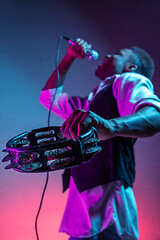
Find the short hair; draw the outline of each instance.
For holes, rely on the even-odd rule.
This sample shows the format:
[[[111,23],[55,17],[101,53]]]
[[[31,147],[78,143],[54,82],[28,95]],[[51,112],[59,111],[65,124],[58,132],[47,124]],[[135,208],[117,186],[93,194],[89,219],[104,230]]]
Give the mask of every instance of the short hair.
[[[138,67],[137,72],[145,76],[150,79],[153,77],[154,71],[154,62],[150,55],[144,50],[138,47],[134,46],[130,47],[130,48],[137,57],[138,59],[138,65],[137,63]]]

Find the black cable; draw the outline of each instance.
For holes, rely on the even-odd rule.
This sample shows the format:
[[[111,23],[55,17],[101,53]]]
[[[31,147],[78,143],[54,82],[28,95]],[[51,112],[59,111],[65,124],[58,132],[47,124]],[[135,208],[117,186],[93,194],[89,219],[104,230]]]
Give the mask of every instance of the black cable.
[[[45,184],[41,198],[41,199],[38,211],[36,216],[35,223],[35,229],[37,240],[39,240],[39,238],[37,224],[38,219],[41,209],[44,197],[47,187],[49,178],[49,172],[47,172],[46,180]]]
[[[58,87],[59,87],[60,78],[58,68],[58,62],[60,51],[60,47],[61,39],[65,38],[63,37],[65,36],[60,36],[58,40],[57,49],[57,51],[55,63],[55,67],[57,74],[57,86],[53,97],[52,100],[49,111],[48,116],[48,126],[50,126],[50,117],[53,104],[53,102],[54,102]]]
[[[58,40],[57,49],[57,51],[55,63],[55,67],[57,74],[57,86],[53,97],[51,103],[50,108],[48,114],[48,126],[50,126],[50,122],[51,110],[53,105],[53,101],[54,102],[57,91],[58,85],[59,87],[60,78],[58,68],[58,62],[60,50],[60,43],[62,38],[63,40],[64,36],[60,36]],[[41,209],[45,193],[47,188],[49,177],[49,172],[47,172],[45,184],[41,198],[40,203],[37,214],[35,220],[35,231],[37,240],[39,240],[38,230],[37,225],[38,219]]]

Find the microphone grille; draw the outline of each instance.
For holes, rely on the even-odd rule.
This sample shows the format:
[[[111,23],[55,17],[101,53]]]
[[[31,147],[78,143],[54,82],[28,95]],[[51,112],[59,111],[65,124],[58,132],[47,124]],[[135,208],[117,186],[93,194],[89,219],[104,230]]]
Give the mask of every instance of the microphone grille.
[[[99,55],[98,52],[94,51],[96,50],[92,50],[86,53],[88,54],[86,54],[87,58],[91,61],[94,61],[98,59]]]

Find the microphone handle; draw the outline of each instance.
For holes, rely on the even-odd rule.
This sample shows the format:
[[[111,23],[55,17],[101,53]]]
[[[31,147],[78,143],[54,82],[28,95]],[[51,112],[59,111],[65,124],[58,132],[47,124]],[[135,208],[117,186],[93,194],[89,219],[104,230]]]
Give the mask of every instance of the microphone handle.
[[[87,49],[86,52],[85,56],[91,61],[97,60],[99,55],[97,54],[99,53],[94,50]],[[73,39],[66,37],[68,36],[63,36],[63,39],[67,40],[71,45],[75,45],[74,40],[71,40]]]

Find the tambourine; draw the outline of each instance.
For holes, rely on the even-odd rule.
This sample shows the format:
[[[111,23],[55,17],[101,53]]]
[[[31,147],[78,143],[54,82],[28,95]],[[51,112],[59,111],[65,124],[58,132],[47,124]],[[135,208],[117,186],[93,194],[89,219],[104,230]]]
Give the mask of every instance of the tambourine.
[[[46,127],[33,130],[29,132],[25,132],[9,140],[6,145],[6,149],[2,151],[9,154],[3,158],[2,162],[11,161],[4,169],[13,169],[20,172],[43,172],[59,170],[73,167],[77,166],[81,164],[81,162],[86,162],[101,150],[101,147],[96,144],[100,141],[97,135],[97,132],[95,128],[91,128],[84,134],[79,137],[78,140],[70,139],[72,140],[67,140],[60,131],[60,127],[56,126],[52,126],[50,127]]]

